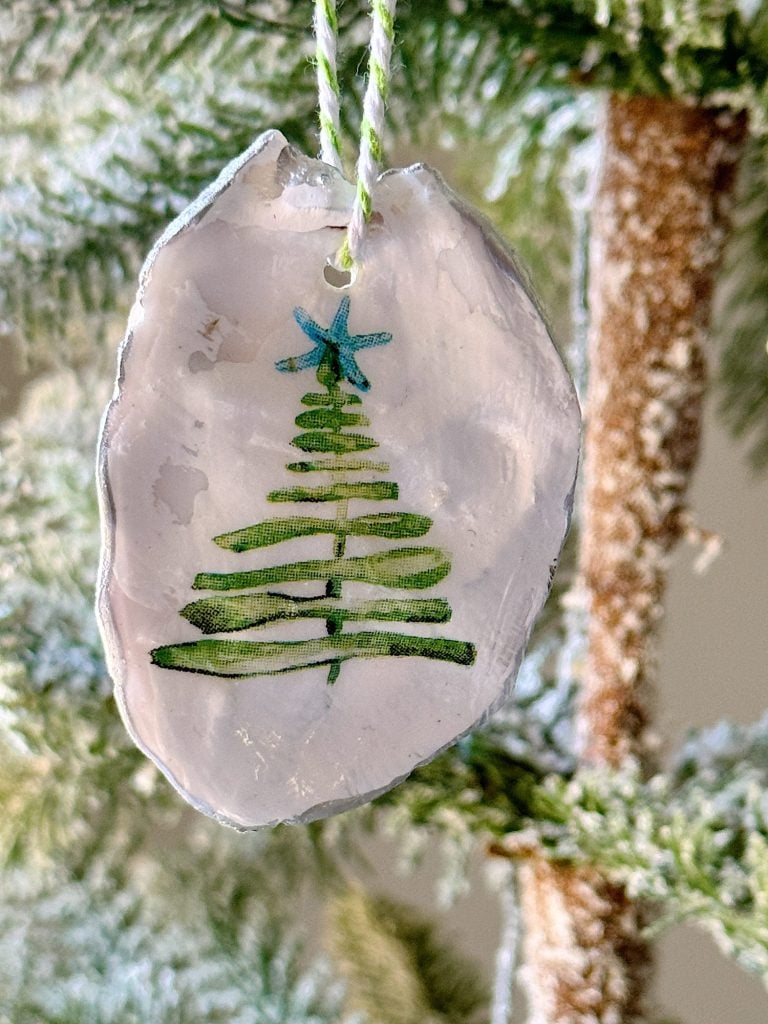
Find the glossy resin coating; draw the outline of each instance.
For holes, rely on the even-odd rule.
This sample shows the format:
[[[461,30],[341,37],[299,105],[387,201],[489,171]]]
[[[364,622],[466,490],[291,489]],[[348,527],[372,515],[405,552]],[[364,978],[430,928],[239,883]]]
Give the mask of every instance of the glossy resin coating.
[[[145,265],[101,439],[100,471],[104,542],[98,609],[118,702],[131,735],[194,806],[237,828],[317,818],[353,806],[390,787],[496,708],[510,688],[566,532],[578,456],[579,411],[570,380],[511,258],[492,233],[423,165],[386,173],[377,185],[365,263],[351,287],[341,291],[326,282],[323,268],[342,240],[354,191],[332,168],[298,154],[278,132],[265,134],[166,231]]]

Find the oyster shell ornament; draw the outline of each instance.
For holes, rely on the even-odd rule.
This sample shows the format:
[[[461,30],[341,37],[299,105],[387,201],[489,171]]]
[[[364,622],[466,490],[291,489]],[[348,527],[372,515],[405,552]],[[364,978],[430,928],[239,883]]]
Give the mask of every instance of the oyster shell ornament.
[[[166,230],[146,262],[121,354],[117,387],[105,415],[98,455],[104,541],[97,608],[118,704],[134,740],[194,807],[237,829],[311,820],[353,807],[390,788],[497,708],[509,691],[566,533],[579,448],[579,412],[572,384],[509,252],[427,166],[387,172],[378,179],[364,265],[350,288],[336,288],[323,273],[346,230],[355,190],[332,166],[302,156],[275,131],[264,134]]]

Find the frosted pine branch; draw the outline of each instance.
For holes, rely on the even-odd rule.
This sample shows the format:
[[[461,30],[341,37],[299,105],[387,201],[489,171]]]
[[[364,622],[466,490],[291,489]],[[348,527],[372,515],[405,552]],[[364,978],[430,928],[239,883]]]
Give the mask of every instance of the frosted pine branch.
[[[669,771],[644,780],[637,763],[620,769],[581,769],[569,780],[557,775],[537,776],[494,746],[486,747],[480,734],[460,757],[458,751],[419,771],[396,795],[399,815],[407,811],[416,822],[441,831],[444,815],[454,833],[460,820],[465,831],[486,837],[495,853],[511,857],[536,876],[536,885],[527,897],[529,910],[541,884],[548,890],[560,878],[566,894],[555,887],[548,903],[539,904],[544,925],[550,920],[546,907],[565,916],[550,922],[562,939],[564,929],[580,927],[568,922],[568,905],[574,885],[582,895],[576,905],[602,913],[600,887],[590,875],[596,867],[614,888],[611,899],[620,897],[619,884],[627,891],[621,899],[644,900],[658,907],[657,930],[676,920],[702,925],[742,967],[761,976],[768,988],[768,927],[765,920],[765,894],[768,852],[768,716],[748,728],[726,724],[692,734]],[[562,953],[552,941],[544,951],[553,968]],[[577,955],[590,958],[589,948]],[[559,878],[547,877],[556,868]]]
[[[6,875],[0,887],[0,1017],[18,1024],[59,1024],[64,1021],[128,1024],[140,1020],[144,1024],[208,1024],[213,1020],[236,1024],[261,1024],[265,1021],[290,1021],[294,1024],[338,1024],[347,1020],[341,1009],[342,987],[322,962],[303,967],[297,941],[279,931],[263,911],[229,943],[222,942],[203,917],[191,920],[150,911],[139,890],[91,875],[74,882],[59,874],[42,883],[17,870]]]

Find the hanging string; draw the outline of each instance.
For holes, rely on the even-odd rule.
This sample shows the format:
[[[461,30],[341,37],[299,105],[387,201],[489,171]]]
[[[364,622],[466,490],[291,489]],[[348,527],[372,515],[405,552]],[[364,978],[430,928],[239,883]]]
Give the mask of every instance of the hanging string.
[[[319,105],[320,139],[320,158],[343,173],[340,139],[340,93],[336,66],[338,27],[336,8],[336,0],[315,0],[314,15],[314,29],[316,41],[316,59]]]
[[[371,16],[372,22],[368,69],[368,80],[364,96],[359,153],[356,170],[357,176],[356,195],[346,236],[337,257],[337,265],[344,270],[351,270],[360,260],[372,211],[372,191],[381,168],[383,151],[382,144],[386,103],[391,75],[391,57],[394,38],[394,21],[397,0],[371,0]]]

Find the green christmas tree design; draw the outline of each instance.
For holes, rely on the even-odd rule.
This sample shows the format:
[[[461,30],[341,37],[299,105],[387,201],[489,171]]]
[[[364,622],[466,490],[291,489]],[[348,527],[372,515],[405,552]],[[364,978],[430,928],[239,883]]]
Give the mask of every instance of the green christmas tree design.
[[[402,591],[425,590],[436,586],[451,570],[450,555],[440,547],[407,544],[361,556],[346,555],[348,538],[371,537],[399,541],[425,537],[433,524],[429,517],[395,510],[350,516],[350,501],[387,502],[399,500],[398,484],[388,480],[356,481],[354,475],[388,473],[389,465],[360,455],[378,447],[377,441],[359,431],[370,424],[362,412],[361,397],[343,387],[345,381],[364,393],[371,388],[355,360],[356,351],[389,343],[390,333],[348,334],[350,299],[344,296],[328,328],[323,328],[302,309],[293,311],[297,323],[315,346],[309,353],[277,362],[277,370],[290,373],[314,367],[321,391],[305,394],[301,401],[306,408],[294,421],[302,431],[291,443],[309,458],[288,464],[286,470],[299,475],[319,474],[325,482],[317,486],[293,486],[272,491],[266,500],[279,504],[302,504],[336,509],[334,518],[300,514],[274,518],[212,538],[219,547],[235,552],[248,552],[305,536],[327,536],[332,539],[332,556],[231,573],[199,573],[192,589],[217,593],[182,607],[180,614],[205,634],[224,634],[304,619],[324,619],[326,635],[311,639],[276,641],[235,640],[218,636],[156,648],[150,653],[153,663],[164,668],[228,677],[246,677],[284,673],[327,665],[329,684],[338,679],[342,663],[353,658],[394,657],[423,657],[469,666],[475,661],[475,647],[467,641],[418,636],[382,629],[344,632],[345,624],[365,622],[446,623],[452,617],[449,602],[439,597],[344,600],[343,583],[358,582]],[[304,581],[324,582],[324,592],[317,596],[295,596],[272,587]]]

